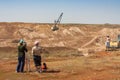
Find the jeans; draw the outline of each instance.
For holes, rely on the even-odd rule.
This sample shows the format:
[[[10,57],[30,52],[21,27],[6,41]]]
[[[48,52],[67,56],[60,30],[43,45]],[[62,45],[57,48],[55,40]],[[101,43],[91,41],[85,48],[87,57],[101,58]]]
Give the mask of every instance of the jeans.
[[[24,70],[25,60],[25,56],[21,56],[19,57],[18,58],[18,63],[16,71],[19,72],[23,72]]]

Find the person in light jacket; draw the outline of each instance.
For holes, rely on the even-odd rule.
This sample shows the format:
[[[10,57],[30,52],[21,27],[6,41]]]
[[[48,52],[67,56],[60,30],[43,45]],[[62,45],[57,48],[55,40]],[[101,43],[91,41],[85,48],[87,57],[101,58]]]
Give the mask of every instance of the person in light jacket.
[[[42,50],[41,46],[38,45],[40,44],[39,41],[35,41],[34,45],[32,49],[33,58],[36,69],[36,71],[40,72],[38,73],[42,72],[41,65],[41,56]]]

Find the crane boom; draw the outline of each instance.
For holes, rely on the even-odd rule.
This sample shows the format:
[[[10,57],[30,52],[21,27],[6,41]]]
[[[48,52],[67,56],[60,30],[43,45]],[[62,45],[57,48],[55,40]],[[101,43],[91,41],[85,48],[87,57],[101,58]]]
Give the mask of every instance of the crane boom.
[[[60,24],[62,17],[63,13],[61,13],[57,21],[56,20],[56,24]]]

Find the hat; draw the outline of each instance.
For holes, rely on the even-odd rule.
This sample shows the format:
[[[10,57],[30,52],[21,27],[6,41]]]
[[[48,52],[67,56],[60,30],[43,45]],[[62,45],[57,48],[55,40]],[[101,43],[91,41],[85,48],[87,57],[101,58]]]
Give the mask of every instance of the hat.
[[[24,40],[22,39],[20,39],[19,43],[24,43]]]
[[[39,44],[39,41],[35,41],[34,44],[35,45]]]

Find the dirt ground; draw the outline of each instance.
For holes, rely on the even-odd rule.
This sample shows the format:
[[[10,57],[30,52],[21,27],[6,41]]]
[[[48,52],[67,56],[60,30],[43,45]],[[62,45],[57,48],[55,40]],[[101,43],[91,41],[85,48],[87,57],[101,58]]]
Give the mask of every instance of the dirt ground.
[[[43,62],[46,62],[48,67],[48,71],[47,72],[39,73],[35,72],[35,69],[34,64],[32,59],[30,60],[31,68],[31,72],[27,72],[26,69],[26,65],[25,68],[25,72],[23,73],[16,73],[15,71],[17,63],[17,57],[4,58],[0,58],[0,80],[120,80],[120,51],[111,51],[107,52],[103,51],[100,51],[93,54],[91,54],[87,56],[62,56],[64,57],[58,56],[50,56],[54,54],[52,54],[48,56],[43,56]],[[0,55],[6,55],[6,54],[2,52]],[[66,52],[65,50],[64,53]],[[12,54],[11,55],[12,57]]]
[[[0,75],[0,80],[120,80],[120,50],[112,51],[105,51],[105,46],[106,36],[110,35],[111,41],[116,41],[120,32],[120,25],[114,24],[63,24],[59,25],[59,30],[57,31],[51,31],[51,26],[52,28],[53,24],[49,24],[29,23],[10,23],[5,22],[1,23],[0,24]],[[34,41],[38,40],[39,41],[41,46],[45,47],[45,51],[46,50],[42,56],[42,62],[46,62],[48,67],[48,71],[43,73],[39,73],[35,72],[34,62],[33,64],[32,55],[30,58],[31,72],[27,72],[26,69],[26,65],[25,68],[24,73],[17,73],[15,72],[17,64],[17,46],[20,39],[24,39],[27,43],[27,47],[29,47],[28,53],[32,52],[31,51],[31,47],[34,45]]]

